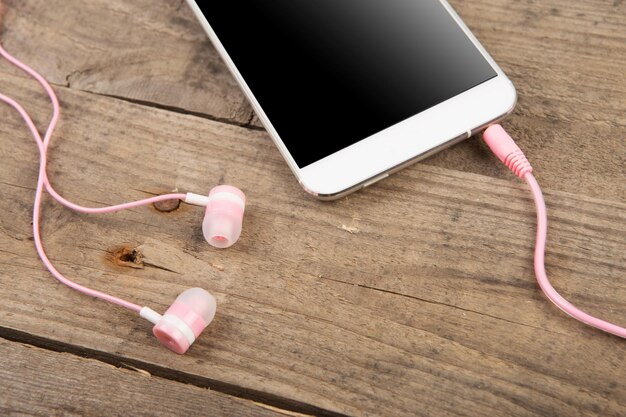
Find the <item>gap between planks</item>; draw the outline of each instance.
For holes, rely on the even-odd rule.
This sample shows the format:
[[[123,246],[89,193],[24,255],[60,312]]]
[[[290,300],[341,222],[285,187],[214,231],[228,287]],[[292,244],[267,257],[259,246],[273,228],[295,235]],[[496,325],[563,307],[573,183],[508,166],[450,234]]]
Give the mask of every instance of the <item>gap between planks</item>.
[[[270,410],[292,416],[306,416],[311,415],[333,417],[342,417],[346,415],[330,411],[315,406],[290,399],[242,387],[168,368],[159,366],[113,354],[61,342],[7,327],[0,326],[0,338],[10,341],[32,346],[51,351],[71,354],[83,358],[87,358],[118,367],[180,383],[189,384],[201,388],[209,389],[226,395],[251,401]]]

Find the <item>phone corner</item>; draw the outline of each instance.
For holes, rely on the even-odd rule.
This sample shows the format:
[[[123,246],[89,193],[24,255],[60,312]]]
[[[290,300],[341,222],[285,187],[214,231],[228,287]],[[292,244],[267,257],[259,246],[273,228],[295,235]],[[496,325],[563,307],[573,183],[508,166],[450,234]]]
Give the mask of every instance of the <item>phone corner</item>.
[[[500,76],[505,81],[502,85],[501,94],[498,94],[499,98],[498,98],[496,107],[497,111],[490,119],[487,123],[484,123],[471,131],[471,135],[474,135],[484,130],[491,125],[500,122],[513,113],[516,107],[518,99],[517,91],[514,85],[506,75],[502,74]]]
[[[354,187],[350,187],[345,189],[332,189],[311,183],[306,181],[302,177],[298,177],[298,182],[305,192],[318,200],[323,201],[332,201],[337,200],[355,191],[359,188],[358,186]]]
[[[514,110],[517,104],[518,98],[517,90],[511,80],[505,75],[503,75],[506,81],[507,90],[504,96],[504,104],[503,106],[505,110],[502,116],[503,118],[511,114]]]

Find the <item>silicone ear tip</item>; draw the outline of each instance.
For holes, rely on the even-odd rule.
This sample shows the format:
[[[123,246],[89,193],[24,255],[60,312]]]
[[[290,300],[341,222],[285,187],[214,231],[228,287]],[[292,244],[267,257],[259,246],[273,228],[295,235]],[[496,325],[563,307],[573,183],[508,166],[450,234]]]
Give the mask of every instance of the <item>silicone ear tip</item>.
[[[208,243],[213,246],[219,248],[226,248],[231,246],[239,239],[242,228],[243,216],[245,209],[245,196],[242,191],[233,186],[221,185],[212,189],[209,193],[210,201],[206,208],[205,216],[202,227],[204,236]]]
[[[191,288],[186,290],[177,297],[175,304],[180,303],[187,306],[203,319],[205,327],[212,321],[215,315],[217,306],[215,297],[207,291],[201,288]]]
[[[169,349],[179,354],[184,354],[191,345],[183,333],[173,324],[166,322],[160,322],[153,327],[153,333],[160,343]]]
[[[240,237],[242,227],[241,222],[237,217],[227,213],[217,212],[219,213],[207,213],[203,222],[202,230],[205,238],[210,245],[219,248],[226,248],[232,246]]]

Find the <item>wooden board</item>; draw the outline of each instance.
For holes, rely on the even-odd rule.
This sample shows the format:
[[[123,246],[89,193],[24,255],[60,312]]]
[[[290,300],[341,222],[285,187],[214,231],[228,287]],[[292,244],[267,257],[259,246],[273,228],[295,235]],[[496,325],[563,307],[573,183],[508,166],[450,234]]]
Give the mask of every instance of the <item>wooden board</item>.
[[[155,105],[175,111],[188,112],[240,124],[247,124],[251,121],[253,112],[233,78],[223,64],[197,21],[184,1],[176,0],[95,1],[71,3],[65,0],[4,1],[6,13],[2,35],[3,44],[43,73],[50,82],[81,90]]]
[[[249,200],[242,240],[227,252],[208,248],[200,233],[201,210],[186,206],[167,214],[146,208],[104,216],[78,216],[46,200],[44,234],[52,258],[66,274],[86,284],[164,309],[180,291],[189,286],[202,286],[216,293],[221,310],[214,324],[183,358],[158,347],[146,324],[116,307],[78,295],[54,281],[41,266],[32,247],[28,222],[36,164],[33,146],[10,111],[3,107],[2,137],[14,134],[12,142],[3,141],[0,150],[5,166],[2,183],[0,259],[4,305],[0,317],[5,337],[80,352],[97,352],[111,362],[122,361],[165,377],[190,375],[208,385],[244,396],[248,391],[275,404],[306,412],[311,405],[330,412],[357,414],[492,415],[494,409],[513,415],[571,414],[580,409],[589,414],[620,415],[624,410],[624,351],[622,341],[593,331],[561,314],[538,293],[532,273],[533,209],[527,190],[520,183],[422,165],[404,171],[382,183],[332,204],[304,198],[274,146],[259,132],[62,88],[58,89],[66,114],[52,149],[50,175],[60,191],[72,199],[93,204],[107,204],[173,189],[201,191],[220,181],[241,185]],[[547,190],[552,227],[547,265],[557,287],[581,307],[615,320],[624,317],[626,204]],[[124,268],[111,264],[108,250],[129,243],[145,256],[144,269]],[[34,86],[18,77],[3,76],[5,86],[21,100],[34,96]],[[44,115],[43,99],[30,109]]]
[[[164,310],[185,287],[203,286],[217,295],[220,310],[215,322],[184,357],[174,355],[158,346],[147,323],[118,308],[74,293],[53,280],[36,257],[29,224],[37,161],[33,142],[12,110],[0,106],[0,299],[0,336],[13,341],[0,355],[19,342],[91,358],[118,366],[131,366],[168,380],[179,381],[289,412],[313,414],[478,416],[617,415],[626,414],[625,355],[623,341],[587,328],[563,315],[543,298],[534,283],[532,264],[534,212],[528,191],[498,164],[479,141],[467,142],[335,203],[319,203],[303,193],[265,133],[248,127],[251,113],[237,89],[182,2],[144,2],[5,1],[5,22],[0,40],[57,84],[64,115],[51,151],[50,176],[60,192],[82,204],[111,204],[175,189],[204,192],[219,182],[242,186],[249,199],[242,241],[226,252],[208,248],[200,231],[201,209],[185,206],[167,214],[148,207],[105,216],[78,215],[45,200],[44,240],[52,258],[63,272],[80,282]],[[550,217],[548,272],[559,290],[576,304],[602,317],[623,323],[626,316],[626,188],[624,180],[626,82],[624,76],[626,8],[621,2],[453,2],[459,11],[518,87],[521,103],[508,123],[533,162],[546,194]],[[24,102],[42,127],[50,108],[34,84],[1,65],[0,90]],[[120,266],[113,255],[122,246],[141,252],[144,265]],[[155,57],[160,50],[167,51],[167,64]]]
[[[7,416],[96,415],[119,416],[170,416],[174,415],[195,416],[223,416],[235,414],[239,416],[282,416],[287,415],[252,402],[238,399],[205,389],[156,377],[143,370],[130,368],[122,369],[97,361],[83,358],[67,353],[59,353],[0,339],[0,414]]]

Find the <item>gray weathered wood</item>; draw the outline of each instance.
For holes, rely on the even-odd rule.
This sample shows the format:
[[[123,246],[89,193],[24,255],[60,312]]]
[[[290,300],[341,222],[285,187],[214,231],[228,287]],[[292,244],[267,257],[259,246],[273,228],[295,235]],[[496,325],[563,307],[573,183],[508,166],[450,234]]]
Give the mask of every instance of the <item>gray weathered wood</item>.
[[[283,413],[252,402],[231,397],[205,389],[156,377],[143,370],[121,369],[111,365],[66,353],[59,353],[0,339],[0,413],[4,416],[67,416],[71,415],[92,416],[100,415],[113,416],[233,416],[277,416],[294,415],[287,412]]]
[[[66,0],[45,0],[23,1],[3,0],[6,13],[2,35],[3,44],[43,73],[50,82],[77,89],[151,103],[180,110],[204,114],[217,119],[243,124],[250,122],[253,113],[233,78],[223,64],[197,21],[184,1],[176,0],[95,1],[71,3]]]

